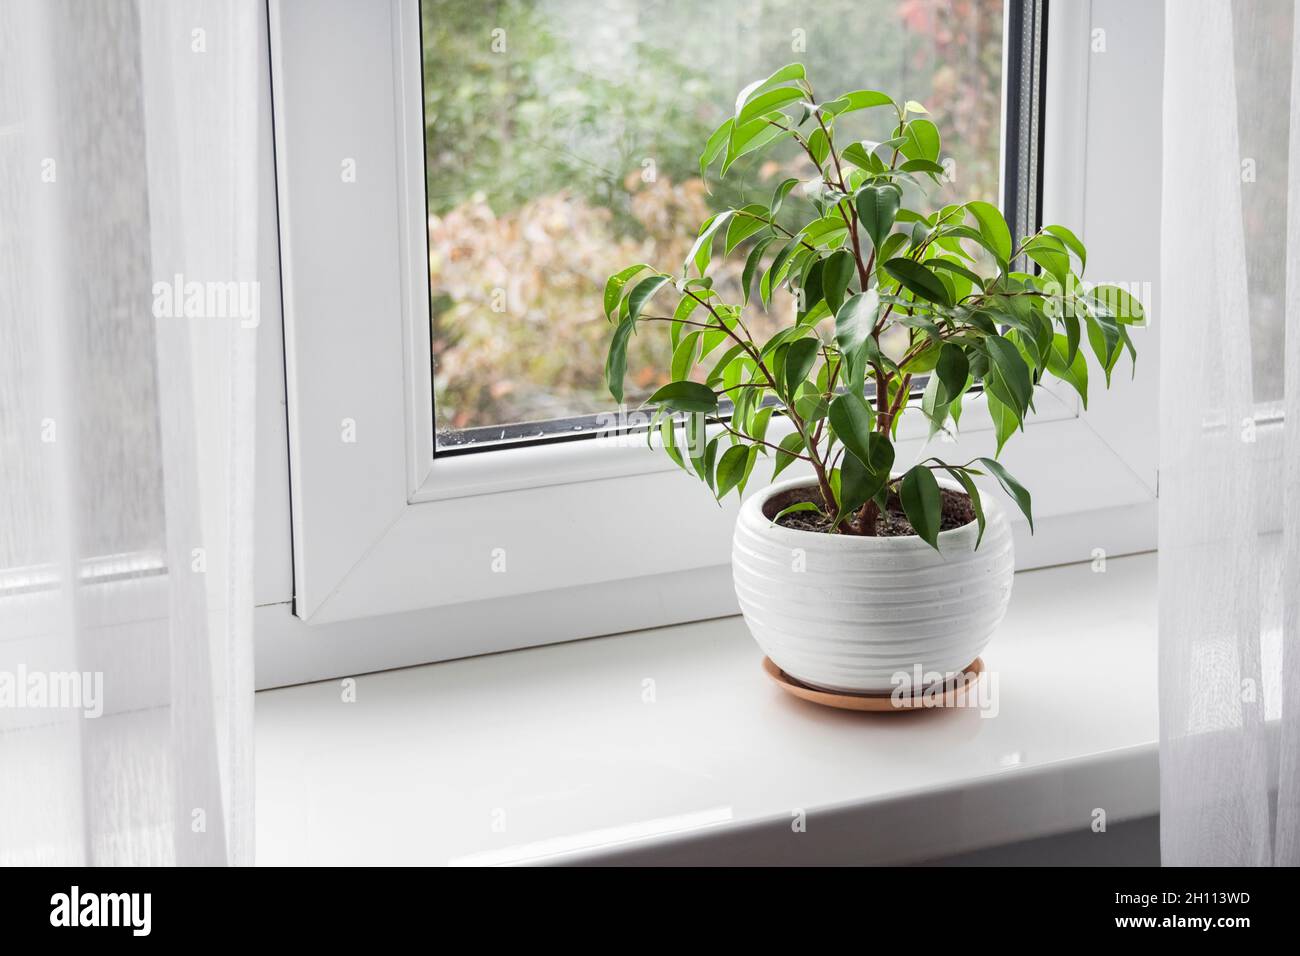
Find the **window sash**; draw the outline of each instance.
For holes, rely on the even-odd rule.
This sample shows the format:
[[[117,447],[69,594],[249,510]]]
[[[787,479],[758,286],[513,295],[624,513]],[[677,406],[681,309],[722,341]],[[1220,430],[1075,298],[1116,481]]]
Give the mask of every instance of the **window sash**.
[[[271,0],[271,52],[284,298],[283,321],[290,463],[288,497],[259,500],[259,519],[292,526],[293,590],[276,613],[294,613],[286,655],[359,641],[337,660],[394,666],[620,629],[735,611],[726,579],[735,501],[720,508],[664,456],[638,442],[612,449],[592,440],[434,457],[425,247],[420,49],[417,0],[375,2]],[[1048,97],[1060,96],[1072,109],[1045,109],[1044,214],[1052,221],[1084,223],[1099,276],[1158,275],[1152,249],[1126,224],[1159,211],[1149,163],[1159,131],[1143,118],[1159,112],[1159,11],[1114,0],[1053,7]],[[1154,545],[1154,374],[1117,375],[1116,393],[1095,395],[1085,417],[1072,397],[1045,393],[1038,416],[1007,450],[1008,466],[1034,490],[1037,536],[1018,533],[1018,568],[1087,559],[1095,546],[1115,555]],[[1091,71],[1086,39],[1093,20],[1106,23],[1114,40],[1103,70]],[[1088,137],[1088,115],[1099,111],[1123,136]],[[354,158],[359,181],[341,186],[337,161]],[[1086,189],[1090,177],[1113,181],[1117,167],[1127,171],[1118,187]],[[900,457],[918,452],[922,439],[900,435]],[[506,573],[490,572],[492,551],[506,549]],[[1155,327],[1146,333],[1143,361],[1153,368]],[[344,418],[356,425],[356,442],[339,439]],[[268,422],[285,413],[278,401],[267,401]],[[982,454],[988,451],[988,434],[970,432]],[[978,401],[962,417],[977,427]],[[706,581],[679,602],[676,591]],[[638,594],[637,613],[618,614]],[[329,664],[303,661],[304,674]]]

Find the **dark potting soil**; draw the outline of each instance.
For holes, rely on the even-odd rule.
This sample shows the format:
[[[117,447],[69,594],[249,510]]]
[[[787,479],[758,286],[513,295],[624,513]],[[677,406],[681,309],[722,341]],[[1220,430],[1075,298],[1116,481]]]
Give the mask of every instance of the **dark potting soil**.
[[[941,488],[942,512],[940,531],[955,529],[969,523],[976,518],[969,496],[962,492]],[[908,536],[917,534],[904,513],[898,496],[891,494],[888,509],[877,517],[876,536]],[[830,520],[820,512],[798,511],[783,516],[777,522],[780,526],[801,530],[830,533]],[[822,505],[821,495],[814,487],[790,491],[775,497],[763,508],[769,517],[794,504],[807,501]]]

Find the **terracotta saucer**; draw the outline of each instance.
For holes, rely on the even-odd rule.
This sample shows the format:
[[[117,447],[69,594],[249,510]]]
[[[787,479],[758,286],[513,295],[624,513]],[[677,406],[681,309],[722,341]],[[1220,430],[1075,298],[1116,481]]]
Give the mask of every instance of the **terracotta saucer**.
[[[923,692],[896,702],[891,693],[873,694],[859,694],[819,689],[805,684],[787,674],[766,656],[763,659],[763,669],[783,690],[797,697],[821,705],[841,709],[887,713],[902,713],[958,706],[959,692],[974,693],[974,687],[984,669],[982,659],[977,658],[960,673],[948,679],[941,694],[932,693],[929,701],[922,702]]]

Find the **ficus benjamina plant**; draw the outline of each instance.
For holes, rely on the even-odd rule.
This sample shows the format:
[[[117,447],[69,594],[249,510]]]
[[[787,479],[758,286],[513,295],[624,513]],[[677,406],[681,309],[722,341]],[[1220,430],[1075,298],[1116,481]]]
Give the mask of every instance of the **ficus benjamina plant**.
[[[635,264],[609,277],[602,304],[614,328],[606,365],[607,384],[622,405],[628,340],[644,323],[663,323],[671,339],[673,380],[650,396],[651,430],[675,462],[703,480],[718,498],[743,489],[761,455],[773,460],[773,478],[796,460],[812,466],[820,499],[787,508],[821,511],[834,534],[874,535],[881,512],[896,500],[918,535],[936,549],[943,505],[936,470],[948,473],[969,496],[982,537],[985,518],[974,476],[992,475],[1032,522],[1030,494],[997,459],[1033,407],[1035,387],[1048,375],[1076,389],[1086,406],[1089,373],[1084,338],[1107,382],[1123,350],[1137,357],[1127,327],[1143,322],[1143,306],[1119,286],[1083,286],[1086,249],[1071,229],[1052,224],[1017,242],[997,206],[981,200],[947,205],[926,216],[903,205],[905,199],[943,181],[939,132],[921,104],[862,89],[818,102],[801,64],[791,64],[741,90],[734,113],[711,134],[700,158],[701,173],[720,161],[723,176],[738,159],[790,139],[799,145],[816,174],[779,183],[769,200],[718,212],[705,221],[678,275]],[[995,454],[956,465],[931,456],[894,475],[897,428],[904,409],[919,408],[933,435],[959,426],[964,396],[981,389],[994,424]],[[756,288],[764,307],[783,286],[795,296],[793,320],[763,342],[751,335],[743,314]],[[885,141],[836,142],[836,126],[848,113],[884,110],[893,134]],[[741,303],[724,301],[709,273],[719,242],[725,256],[744,254]],[[804,223],[779,215],[790,192],[798,187],[809,198],[812,213]],[[792,429],[777,441],[767,439],[774,414],[787,417]],[[919,406],[911,397],[924,380]]]

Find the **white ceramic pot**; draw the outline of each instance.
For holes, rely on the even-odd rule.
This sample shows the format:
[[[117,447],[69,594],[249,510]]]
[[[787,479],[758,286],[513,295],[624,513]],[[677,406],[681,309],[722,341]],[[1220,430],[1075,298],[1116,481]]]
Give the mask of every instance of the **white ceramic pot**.
[[[956,673],[979,656],[1004,615],[1011,593],[1014,562],[1013,541],[1006,513],[993,495],[981,496],[987,527],[976,551],[977,522],[940,533],[938,553],[918,537],[873,537],[818,533],[775,525],[770,518],[779,510],[778,498],[792,490],[813,485],[804,477],[774,484],[744,501],[736,524],[732,559],[734,582],[741,610],[755,639],[767,656],[790,676],[815,687],[848,692],[884,693],[895,689],[897,673]],[[941,486],[961,490],[953,481],[940,479]]]

